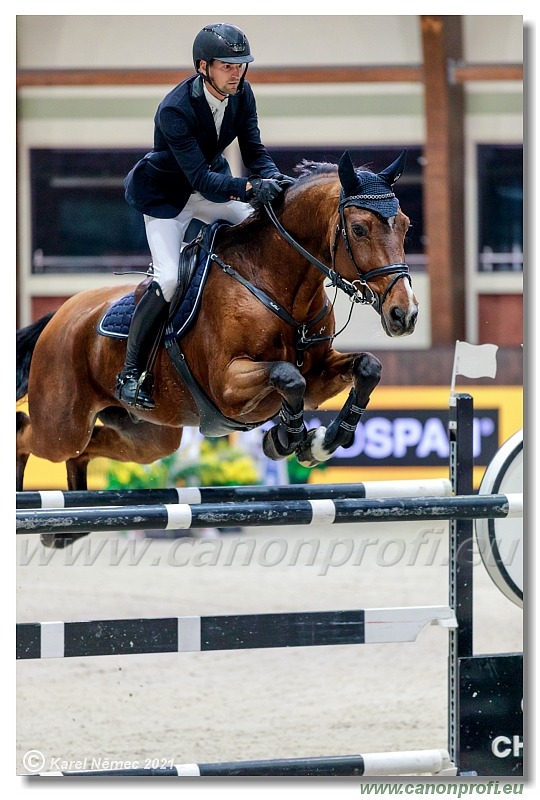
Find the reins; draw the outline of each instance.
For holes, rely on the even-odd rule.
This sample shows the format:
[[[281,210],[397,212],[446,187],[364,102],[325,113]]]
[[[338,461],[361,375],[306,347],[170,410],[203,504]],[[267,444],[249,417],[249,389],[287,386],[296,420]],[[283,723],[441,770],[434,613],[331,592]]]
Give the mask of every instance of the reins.
[[[352,283],[341,277],[334,268],[330,268],[302,247],[288,232],[279,221],[273,209],[270,204],[264,204],[264,208],[272,223],[276,228],[284,240],[288,242],[297,252],[305,258],[330,280],[330,285],[336,287],[341,290],[349,296],[353,302],[363,302],[358,296],[358,292],[356,288]],[[332,249],[334,254],[336,244],[336,240]]]

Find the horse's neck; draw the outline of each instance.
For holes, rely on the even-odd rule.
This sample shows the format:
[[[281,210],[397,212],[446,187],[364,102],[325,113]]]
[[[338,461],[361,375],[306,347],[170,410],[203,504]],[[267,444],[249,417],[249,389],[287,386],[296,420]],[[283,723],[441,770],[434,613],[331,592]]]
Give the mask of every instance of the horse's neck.
[[[262,289],[289,310],[292,315],[299,320],[313,316],[312,310],[317,311],[322,304],[321,298],[324,292],[324,276],[290,245],[281,237],[276,242],[276,236],[269,230],[253,262],[252,282]],[[301,245],[311,253],[311,243],[303,240]]]
[[[324,287],[325,276],[280,235],[270,220],[265,218],[265,212],[261,211],[261,218],[251,222],[247,220],[235,234],[233,228],[223,242],[223,250],[219,254],[246,278],[287,308],[295,318],[302,319],[311,317],[319,311],[326,295]],[[329,267],[331,260],[331,231],[335,221],[332,216],[337,208],[337,201],[328,200],[328,194],[320,187],[318,191],[311,191],[308,196],[294,194],[278,214],[281,223],[285,229],[305,250]]]
[[[333,208],[329,210],[328,193],[313,193],[308,202],[302,202],[303,198],[293,201],[285,208],[280,216],[280,222],[287,232],[310,254],[327,266],[331,266],[332,252],[332,239],[331,232],[335,226],[332,213]],[[268,236],[267,241],[268,259],[275,259],[272,269],[279,278],[280,283],[292,290],[294,305],[305,307],[321,304],[320,298],[325,294],[324,288],[325,274],[308,261],[289,244],[280,238],[278,246],[275,242],[275,236]],[[274,256],[270,252],[270,247],[274,247]]]

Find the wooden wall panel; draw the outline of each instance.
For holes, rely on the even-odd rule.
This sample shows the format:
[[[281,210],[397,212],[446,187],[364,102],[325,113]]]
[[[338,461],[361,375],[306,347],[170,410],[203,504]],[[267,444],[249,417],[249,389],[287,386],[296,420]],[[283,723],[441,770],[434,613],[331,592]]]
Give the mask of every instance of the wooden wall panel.
[[[424,225],[431,297],[432,345],[451,345],[456,339],[463,340],[465,329],[464,174],[464,94],[462,85],[450,85],[448,78],[449,62],[462,59],[462,18],[455,15],[422,15],[421,22],[424,68],[425,111],[426,125],[424,184]]]
[[[70,296],[56,296],[58,297],[50,296],[34,296],[31,301],[31,313],[32,321],[35,321],[52,311],[56,311],[68,298]]]
[[[478,299],[478,344],[491,343],[503,346],[518,346],[523,344],[524,333],[523,328],[523,298],[522,294],[502,295],[488,294],[490,295],[480,295]]]

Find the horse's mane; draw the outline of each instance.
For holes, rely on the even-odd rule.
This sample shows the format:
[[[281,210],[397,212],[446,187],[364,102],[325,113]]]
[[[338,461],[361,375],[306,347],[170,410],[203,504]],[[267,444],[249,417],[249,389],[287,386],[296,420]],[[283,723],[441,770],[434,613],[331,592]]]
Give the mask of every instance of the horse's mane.
[[[314,177],[329,175],[334,175],[338,170],[338,164],[327,162],[317,162],[304,159],[294,168],[294,172],[298,174],[299,181],[303,181]],[[358,171],[366,171],[371,172],[371,169],[367,165],[363,165],[356,169]]]
[[[294,167],[293,171],[297,176],[296,184],[291,188],[292,192],[303,188],[310,183],[325,177],[336,177],[338,170],[338,164],[329,162],[320,162],[304,159]],[[234,228],[234,243],[239,244],[251,240],[263,227],[268,225],[268,218],[262,209],[257,209],[238,227]],[[229,231],[224,231],[222,241],[230,242]],[[359,169],[371,171],[364,166]]]
[[[303,159],[300,163],[296,165],[293,171],[298,175],[298,180],[302,183],[311,178],[328,175],[335,175],[338,169],[338,165],[334,163],[324,162],[319,162]]]

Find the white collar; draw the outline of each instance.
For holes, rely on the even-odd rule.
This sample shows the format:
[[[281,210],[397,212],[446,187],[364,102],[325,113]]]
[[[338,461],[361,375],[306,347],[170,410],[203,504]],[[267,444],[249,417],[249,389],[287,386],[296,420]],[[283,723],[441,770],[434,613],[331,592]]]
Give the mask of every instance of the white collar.
[[[207,88],[206,83],[203,86],[205,96],[211,108],[224,112],[228,103],[228,96],[221,100],[212,95]]]

